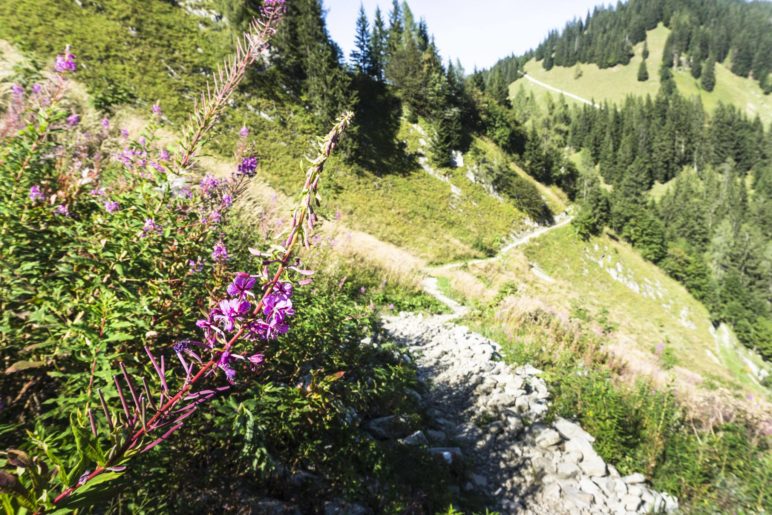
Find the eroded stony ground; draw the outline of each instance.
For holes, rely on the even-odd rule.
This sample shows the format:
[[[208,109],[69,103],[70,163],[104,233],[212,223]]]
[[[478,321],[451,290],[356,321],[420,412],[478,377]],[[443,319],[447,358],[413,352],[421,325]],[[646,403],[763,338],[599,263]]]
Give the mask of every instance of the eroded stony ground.
[[[552,425],[543,421],[549,405],[549,391],[538,370],[528,365],[514,368],[501,361],[498,344],[451,322],[449,316],[425,316],[409,313],[384,318],[384,329],[390,338],[407,347],[416,358],[420,377],[428,386],[428,410],[434,426],[405,438],[407,443],[428,445],[430,451],[441,456],[449,462],[462,461],[468,477],[464,489],[481,493],[489,497],[492,507],[504,513],[560,514],[593,513],[644,513],[677,511],[677,499],[649,488],[642,474],[621,476],[613,466],[606,464],[593,448],[593,437],[572,421],[558,418]],[[370,426],[377,431],[378,423]]]

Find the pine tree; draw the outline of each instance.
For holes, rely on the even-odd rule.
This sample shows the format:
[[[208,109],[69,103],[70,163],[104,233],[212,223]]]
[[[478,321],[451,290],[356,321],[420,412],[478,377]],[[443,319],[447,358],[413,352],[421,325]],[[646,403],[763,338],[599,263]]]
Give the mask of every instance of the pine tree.
[[[430,155],[432,163],[436,166],[445,167],[453,165],[452,155],[452,151],[458,147],[460,135],[462,130],[460,113],[457,108],[451,108],[446,110],[437,117],[438,118],[433,135],[430,142]]]
[[[372,69],[372,64],[373,60],[368,20],[363,6],[361,3],[356,23],[354,47],[351,53],[350,58],[352,64],[357,72],[361,74],[369,74]]]
[[[389,16],[388,41],[388,47],[390,55],[402,44],[402,35],[405,29],[402,9],[398,0],[393,0],[392,5],[392,9]]]
[[[711,57],[709,57],[704,64],[700,82],[703,89],[706,91],[710,92],[714,90],[716,84],[715,67],[715,60]]]
[[[545,55],[543,62],[543,68],[548,71],[552,69],[554,65],[554,60],[552,52],[553,51],[549,48],[548,48]]]
[[[637,76],[637,80],[640,82],[644,82],[648,80],[649,76],[646,64],[646,60],[645,59],[640,62]]]
[[[648,59],[649,55],[649,50],[647,41],[644,41],[644,44],[642,53],[642,57],[644,60]]]
[[[690,65],[690,69],[692,77],[698,80],[701,76],[703,64],[701,59],[699,55],[694,55],[691,59]]]
[[[388,48],[388,36],[380,8],[376,7],[370,40],[370,47],[371,63],[370,75],[378,81],[383,81]]]

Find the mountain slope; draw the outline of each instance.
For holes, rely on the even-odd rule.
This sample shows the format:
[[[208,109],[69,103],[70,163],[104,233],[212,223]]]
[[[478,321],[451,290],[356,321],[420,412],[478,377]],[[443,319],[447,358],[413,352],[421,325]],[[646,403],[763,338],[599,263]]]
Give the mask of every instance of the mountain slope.
[[[525,73],[550,86],[599,103],[605,102],[620,103],[629,95],[656,95],[660,87],[659,71],[665,46],[670,30],[660,23],[655,29],[646,32],[646,41],[650,54],[647,60],[649,79],[644,82],[637,81],[637,71],[642,58],[644,43],[639,43],[633,47],[634,55],[629,64],[600,69],[595,63],[579,63],[571,67],[556,66],[546,71],[541,62],[532,57],[523,67]],[[716,63],[716,87],[711,93],[699,87],[699,80],[693,78],[688,69],[675,69],[674,75],[679,91],[688,98],[698,95],[708,111],[713,111],[719,102],[734,104],[751,117],[758,115],[766,125],[772,122],[772,95],[765,95],[756,81],[734,75],[721,63]],[[555,93],[521,78],[510,85],[510,92],[514,97],[521,88],[539,98]],[[566,101],[575,102],[571,97],[566,96]]]

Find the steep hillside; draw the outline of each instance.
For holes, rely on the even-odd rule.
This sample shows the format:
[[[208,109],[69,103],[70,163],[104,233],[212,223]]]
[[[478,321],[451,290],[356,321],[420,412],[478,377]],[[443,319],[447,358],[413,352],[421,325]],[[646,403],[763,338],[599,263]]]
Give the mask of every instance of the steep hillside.
[[[633,47],[633,56],[629,64],[603,68],[593,63],[579,63],[570,67],[555,66],[549,70],[545,70],[542,62],[532,58],[523,67],[525,74],[549,86],[565,92],[566,101],[577,103],[568,93],[596,103],[610,102],[620,103],[629,95],[656,95],[660,85],[659,73],[666,41],[671,30],[660,24],[654,29],[646,32],[646,42],[649,52],[647,63],[649,78],[645,82],[638,81],[637,75],[644,47],[643,41]],[[735,75],[722,63],[716,63],[716,85],[714,90],[709,92],[700,87],[699,80],[692,77],[688,69],[675,69],[674,75],[679,91],[688,98],[698,96],[708,111],[713,111],[719,102],[735,105],[751,117],[758,115],[766,125],[772,122],[772,95],[765,95],[757,81]],[[526,77],[518,80],[510,85],[510,93],[513,97],[521,88],[527,93],[533,93],[538,100],[548,95],[560,94],[530,80]]]
[[[485,305],[493,302],[494,316],[491,322],[507,324],[507,310],[517,310],[518,305],[544,308],[562,317],[580,320],[604,339],[610,352],[629,366],[634,375],[648,376],[664,387],[672,380],[682,396],[699,405],[697,409],[706,409],[714,391],[721,390],[725,407],[740,406],[745,410],[761,414],[770,409],[771,393],[760,382],[771,373],[769,365],[740,345],[726,326],[714,330],[708,311],[679,284],[654,265],[644,260],[629,245],[605,235],[584,243],[570,226],[551,232],[493,260],[485,260],[458,267],[438,268],[437,272],[455,297]],[[745,394],[765,400],[759,405],[746,403]],[[696,387],[701,394],[694,395]]]

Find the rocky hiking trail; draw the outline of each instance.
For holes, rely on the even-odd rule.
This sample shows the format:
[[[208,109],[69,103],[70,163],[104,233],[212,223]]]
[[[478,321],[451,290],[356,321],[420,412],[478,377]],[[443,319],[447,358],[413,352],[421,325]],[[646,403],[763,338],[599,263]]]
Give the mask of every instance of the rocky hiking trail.
[[[573,422],[562,418],[547,423],[550,394],[539,370],[529,365],[514,367],[502,361],[498,344],[453,322],[468,313],[468,308],[444,295],[438,288],[436,278],[429,277],[423,281],[424,290],[452,309],[450,314],[427,316],[408,312],[383,318],[383,327],[388,338],[406,347],[415,358],[420,380],[426,389],[423,400],[431,422],[425,431],[418,431],[402,439],[405,444],[427,446],[430,453],[438,455],[450,465],[464,471],[463,490],[486,497],[490,507],[502,513],[544,514],[673,512],[678,509],[677,499],[648,487],[642,473],[622,477],[613,466],[606,464],[593,448],[594,438]],[[569,222],[571,217],[567,216],[550,227],[540,227],[516,239],[504,252]],[[369,421],[368,430],[386,437],[392,416]]]

